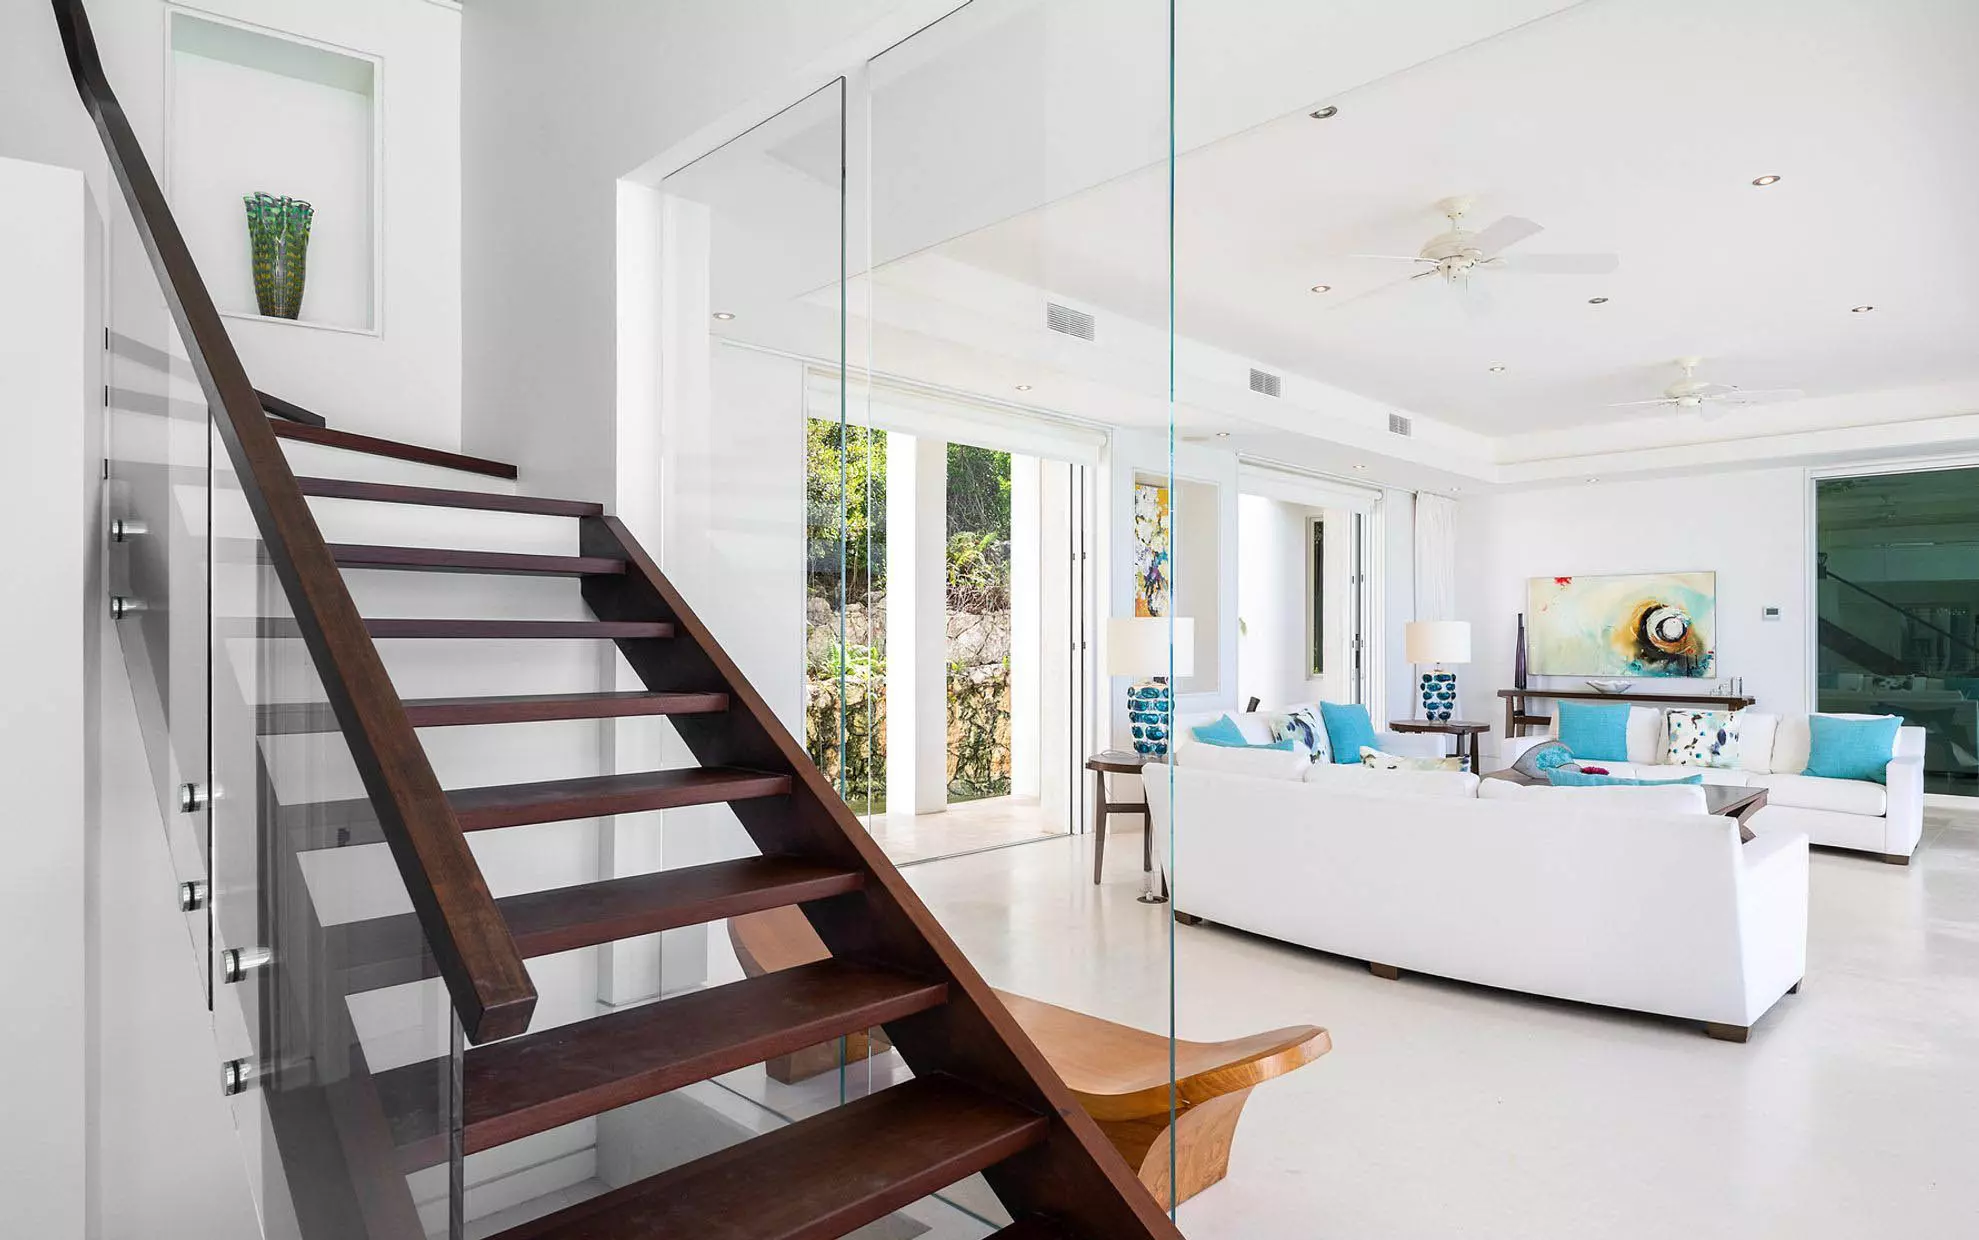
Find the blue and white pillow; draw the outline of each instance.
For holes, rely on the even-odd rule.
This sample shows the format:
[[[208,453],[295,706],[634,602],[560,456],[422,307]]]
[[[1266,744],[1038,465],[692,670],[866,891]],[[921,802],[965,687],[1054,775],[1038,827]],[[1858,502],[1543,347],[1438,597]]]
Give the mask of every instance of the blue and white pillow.
[[[1737,769],[1740,765],[1740,712],[1697,710],[1668,710],[1667,715],[1667,757],[1670,765],[1719,769]]]
[[[1280,741],[1291,741],[1296,749],[1316,761],[1327,752],[1327,732],[1317,706],[1301,706],[1292,708],[1277,727],[1274,738]]]

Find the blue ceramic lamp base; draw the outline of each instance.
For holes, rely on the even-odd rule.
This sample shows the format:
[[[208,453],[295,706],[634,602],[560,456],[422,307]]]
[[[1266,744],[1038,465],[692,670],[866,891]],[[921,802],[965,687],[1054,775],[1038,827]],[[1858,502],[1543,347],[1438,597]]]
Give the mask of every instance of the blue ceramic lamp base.
[[[1164,757],[1168,753],[1172,703],[1170,689],[1165,679],[1158,678],[1134,683],[1128,690],[1128,714],[1134,751],[1146,758]]]
[[[1423,718],[1429,722],[1448,722],[1453,718],[1457,697],[1456,673],[1438,668],[1421,673],[1420,681]]]

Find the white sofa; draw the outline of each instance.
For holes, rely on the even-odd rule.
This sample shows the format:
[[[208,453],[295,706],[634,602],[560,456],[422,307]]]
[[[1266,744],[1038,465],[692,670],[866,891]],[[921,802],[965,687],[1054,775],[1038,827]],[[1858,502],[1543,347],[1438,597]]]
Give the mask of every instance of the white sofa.
[[[1755,834],[1802,833],[1812,844],[1871,853],[1892,864],[1907,864],[1922,835],[1924,728],[1902,727],[1883,783],[1803,776],[1809,757],[1808,715],[1779,716],[1748,710],[1741,713],[1740,768],[1723,770],[1669,765],[1667,754],[1666,711],[1659,707],[1631,706],[1629,719],[1626,762],[1587,760],[1623,777],[1668,780],[1701,773],[1706,783],[1766,787],[1768,804],[1747,822]],[[1499,765],[1509,767],[1530,748],[1557,737],[1557,715],[1548,735],[1505,740]],[[1837,715],[1841,718],[1868,718],[1873,716]]]
[[[1531,789],[1466,774],[1280,764],[1275,772],[1226,769],[1264,761],[1258,753],[1209,754],[1179,751],[1173,766],[1148,768],[1145,784],[1179,920],[1203,919],[1371,963],[1380,972],[1410,970],[1517,991],[1704,1022],[1712,1035],[1736,1041],[1804,975],[1807,914],[1807,842],[1800,834],[1775,833],[1742,846],[1733,820],[1705,813],[1700,789]]]

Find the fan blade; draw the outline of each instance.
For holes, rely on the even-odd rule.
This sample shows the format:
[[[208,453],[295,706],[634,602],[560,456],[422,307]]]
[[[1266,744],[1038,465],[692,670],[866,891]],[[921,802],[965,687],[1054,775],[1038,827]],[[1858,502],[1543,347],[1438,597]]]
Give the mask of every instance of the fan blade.
[[[1801,399],[1806,395],[1803,391],[1794,389],[1752,390],[1736,389],[1729,392],[1705,397],[1707,401],[1729,406],[1743,406],[1786,402]]]
[[[1406,287],[1423,276],[1437,274],[1433,268],[1425,272],[1388,281],[1333,303],[1325,309],[1330,313],[1336,313],[1348,306],[1367,301],[1383,294]]]
[[[1543,227],[1535,222],[1518,217],[1506,216],[1483,229],[1472,238],[1470,245],[1485,255],[1493,255],[1542,231]]]
[[[1510,270],[1531,274],[1603,274],[1615,271],[1619,265],[1618,256],[1613,254],[1526,254],[1504,255],[1492,261],[1496,265],[1501,265]]]
[[[1375,254],[1349,254],[1347,258],[1358,259],[1366,259],[1388,261],[1399,261],[1415,263],[1433,263],[1433,260],[1426,259],[1419,256],[1410,256]]]
[[[1626,402],[1613,402],[1603,406],[1611,408],[1636,407],[1658,405],[1673,405],[1677,403],[1674,398],[1664,397],[1650,400],[1642,400]]]

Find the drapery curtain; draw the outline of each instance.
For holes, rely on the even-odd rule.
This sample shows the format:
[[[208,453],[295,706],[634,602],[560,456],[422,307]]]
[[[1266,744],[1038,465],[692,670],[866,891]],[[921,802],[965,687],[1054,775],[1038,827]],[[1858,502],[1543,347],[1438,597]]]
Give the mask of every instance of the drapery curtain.
[[[1454,521],[1457,502],[1451,497],[1419,491],[1414,500],[1415,620],[1456,620],[1456,565]]]

